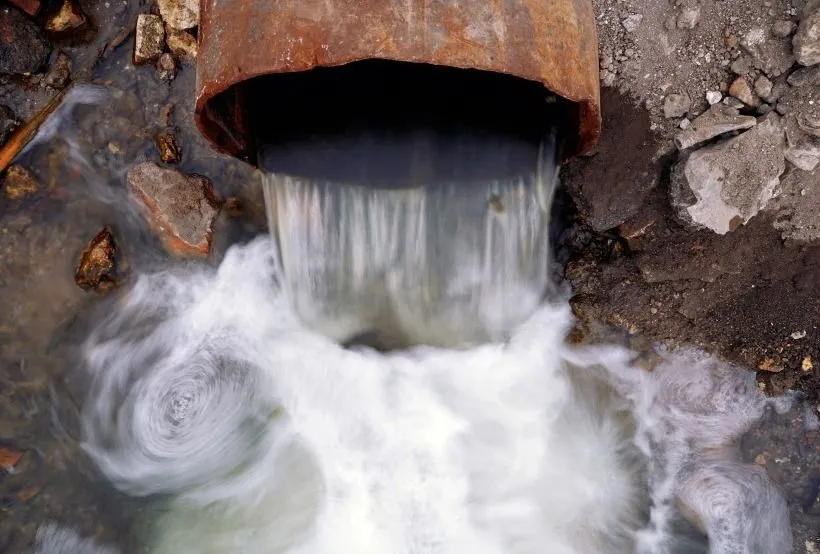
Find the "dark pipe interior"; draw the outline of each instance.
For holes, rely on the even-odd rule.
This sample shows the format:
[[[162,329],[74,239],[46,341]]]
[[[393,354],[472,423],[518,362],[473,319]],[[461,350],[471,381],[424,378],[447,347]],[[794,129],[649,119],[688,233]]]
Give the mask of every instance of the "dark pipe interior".
[[[368,60],[331,68],[319,68],[305,72],[269,75],[252,80],[244,92],[248,125],[256,140],[260,166],[264,169],[314,180],[393,187],[499,179],[533,173],[539,143],[546,132],[555,127],[561,137],[577,122],[576,105],[550,94],[541,84],[502,74],[414,63]]]

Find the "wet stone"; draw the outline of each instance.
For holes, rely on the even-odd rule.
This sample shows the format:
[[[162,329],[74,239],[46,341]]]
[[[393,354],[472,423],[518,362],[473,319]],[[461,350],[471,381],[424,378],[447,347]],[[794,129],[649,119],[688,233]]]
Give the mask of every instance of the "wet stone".
[[[9,471],[14,469],[21,459],[23,455],[23,453],[7,446],[0,446],[0,470]]]
[[[36,16],[39,12],[42,6],[41,0],[9,0],[10,3],[25,12],[32,17]]]
[[[198,26],[199,22],[199,0],[157,0],[162,19],[171,27],[178,30],[186,30]]]
[[[146,210],[146,215],[161,238],[167,250],[174,254],[182,256],[204,256],[210,252],[213,226],[221,206],[208,179],[197,175],[186,175],[173,169],[165,169],[152,162],[144,162],[131,169],[127,175],[128,184]]]
[[[86,18],[78,4],[71,0],[63,0],[59,9],[46,23],[46,29],[52,32],[59,33],[78,29],[84,26],[86,22]]]
[[[169,49],[177,58],[183,61],[192,61],[196,59],[198,50],[196,38],[188,32],[174,29],[170,26],[166,26],[166,42]]]
[[[14,130],[19,126],[20,122],[15,117],[12,111],[7,106],[0,105],[0,144],[5,143],[6,139],[11,136]]]
[[[134,64],[140,64],[150,62],[155,62],[161,55],[163,50],[164,36],[164,28],[162,20],[159,16],[148,14],[141,14],[137,17],[134,57]]]
[[[35,73],[45,64],[51,51],[51,47],[43,31],[28,17],[21,10],[8,6],[1,6],[0,11],[0,56],[0,73],[17,74]]]
[[[176,63],[173,57],[170,53],[163,53],[159,58],[156,64],[157,69],[160,79],[169,81],[173,79],[176,73]]]
[[[38,191],[39,186],[37,181],[30,172],[21,166],[17,165],[12,165],[6,171],[3,181],[3,189],[6,197],[12,200],[20,200]]]
[[[84,290],[89,291],[106,292],[115,286],[117,282],[116,273],[116,261],[117,249],[111,227],[106,226],[92,239],[81,256],[75,272],[75,283]]]
[[[180,150],[175,135],[169,132],[162,132],[156,136],[156,145],[160,153],[160,157],[163,162],[169,164],[175,164],[179,163],[181,156]]]
[[[69,79],[72,65],[69,57],[62,52],[58,52],[55,60],[45,77],[43,82],[47,86],[58,89],[62,89],[67,83]]]

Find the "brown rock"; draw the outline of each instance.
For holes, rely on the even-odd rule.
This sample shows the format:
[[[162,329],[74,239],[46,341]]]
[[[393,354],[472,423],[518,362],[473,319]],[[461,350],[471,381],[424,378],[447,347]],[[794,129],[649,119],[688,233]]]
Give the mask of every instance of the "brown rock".
[[[159,115],[160,117],[160,124],[166,127],[171,126],[174,109],[174,104],[166,104],[161,107]]]
[[[152,162],[144,162],[131,169],[127,175],[128,184],[146,209],[146,215],[161,238],[166,248],[173,254],[184,256],[203,256],[210,253],[213,225],[220,208],[220,203],[208,179],[197,175],[185,175],[173,169],[164,169]]]
[[[160,153],[160,158],[164,163],[173,164],[179,163],[181,156],[179,147],[175,137],[172,133],[165,131],[156,136],[156,145]]]
[[[162,53],[156,64],[157,69],[160,79],[169,81],[173,79],[176,73],[176,63],[172,55],[168,53]]]
[[[32,17],[36,16],[39,12],[42,4],[40,0],[9,0],[10,3],[15,6],[22,10]]]
[[[134,56],[133,60],[135,64],[141,64],[158,60],[162,53],[164,41],[164,27],[160,16],[148,14],[140,14],[137,19]]]
[[[166,41],[169,49],[175,56],[184,61],[192,61],[196,59],[198,50],[196,38],[188,32],[174,29],[170,26],[166,26]]]
[[[731,85],[729,89],[729,94],[742,102],[749,107],[757,107],[760,103],[759,98],[754,93],[747,80],[742,77],[738,77]]]
[[[106,226],[92,239],[83,253],[75,273],[75,281],[78,286],[86,291],[93,290],[99,292],[106,292],[115,286],[117,282],[116,275],[116,259],[117,249],[110,226]]]
[[[65,86],[69,79],[71,71],[71,61],[69,57],[62,52],[58,52],[56,59],[54,63],[47,74],[44,79],[44,84],[50,87],[61,89]]]
[[[12,449],[8,447],[0,446],[0,469],[7,470],[15,467],[22,457],[24,453]]]
[[[157,0],[162,19],[171,27],[175,29],[182,30],[190,29],[199,25],[200,0]]]
[[[7,169],[4,182],[4,190],[7,197],[12,200],[19,200],[38,191],[39,187],[38,183],[28,170],[18,165],[12,165]]]
[[[78,5],[71,0],[63,0],[59,9],[53,16],[49,18],[45,25],[46,29],[53,32],[59,33],[80,28],[86,23],[86,18]]]

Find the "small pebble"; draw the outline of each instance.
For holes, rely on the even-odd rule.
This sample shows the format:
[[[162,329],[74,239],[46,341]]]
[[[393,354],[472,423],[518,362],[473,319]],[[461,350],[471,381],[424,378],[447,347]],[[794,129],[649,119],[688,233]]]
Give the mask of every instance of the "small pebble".
[[[718,91],[708,91],[706,94],[706,99],[709,104],[712,105],[716,104],[722,100],[722,94]]]

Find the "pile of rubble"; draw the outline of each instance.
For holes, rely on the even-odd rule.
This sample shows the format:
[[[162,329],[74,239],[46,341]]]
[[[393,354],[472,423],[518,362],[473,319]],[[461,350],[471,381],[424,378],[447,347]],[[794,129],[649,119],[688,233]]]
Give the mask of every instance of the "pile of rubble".
[[[643,102],[650,114],[652,131],[676,147],[668,197],[681,223],[723,234],[738,228],[764,209],[778,212],[777,225],[784,238],[808,241],[820,238],[820,190],[813,185],[820,158],[820,1],[809,2],[774,0],[725,2],[713,0],[599,0],[597,7],[601,42],[601,77],[603,86],[616,88]],[[636,208],[616,221],[601,221],[612,228],[634,214]],[[661,148],[656,157],[669,156],[669,148]]]

